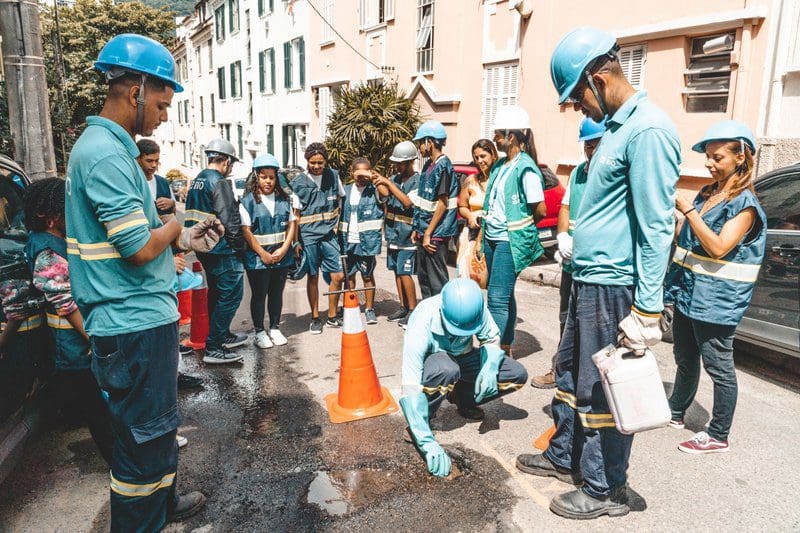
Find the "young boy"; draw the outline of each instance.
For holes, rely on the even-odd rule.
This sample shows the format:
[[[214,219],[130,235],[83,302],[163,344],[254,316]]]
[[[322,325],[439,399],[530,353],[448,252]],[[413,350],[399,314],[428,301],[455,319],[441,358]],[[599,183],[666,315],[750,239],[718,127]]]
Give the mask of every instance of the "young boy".
[[[390,179],[373,173],[373,183],[377,188],[381,200],[385,201],[386,209],[384,232],[387,245],[387,268],[395,274],[398,295],[402,308],[387,317],[388,321],[398,321],[398,325],[405,328],[411,313],[416,306],[416,288],[413,276],[416,272],[416,247],[411,238],[414,207],[411,197],[417,191],[419,174],[414,170],[414,160],[419,156],[415,146],[410,140],[396,144],[390,159],[395,165],[395,173]]]
[[[375,283],[373,275],[377,256],[381,250],[381,232],[384,215],[375,186],[371,182],[372,174],[370,162],[366,158],[360,157],[354,160],[351,166],[351,174],[356,181],[345,187],[345,197],[342,216],[339,223],[339,230],[342,246],[347,256],[348,281],[350,288],[355,288],[355,274],[360,271],[364,286],[366,303],[365,314],[367,324],[377,324],[377,317],[374,309]]]

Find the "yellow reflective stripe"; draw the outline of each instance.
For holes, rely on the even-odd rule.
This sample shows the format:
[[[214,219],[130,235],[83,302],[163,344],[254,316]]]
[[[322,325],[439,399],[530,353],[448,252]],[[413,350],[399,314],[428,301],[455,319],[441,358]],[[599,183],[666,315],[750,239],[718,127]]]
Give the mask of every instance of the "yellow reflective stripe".
[[[39,327],[43,324],[42,315],[34,315],[27,318],[21,322],[16,332],[26,332],[35,329]],[[3,329],[5,329],[6,323],[3,324]]]
[[[386,220],[395,221],[404,223],[408,224],[412,224],[413,220],[412,217],[410,217],[390,212],[386,212]]]
[[[209,213],[194,209],[190,209],[185,211],[185,219],[190,221],[199,222],[203,221],[209,217],[215,217],[214,213]]]
[[[339,216],[339,208],[337,208],[332,211],[323,213],[319,213],[311,215],[300,215],[299,225],[322,221],[327,221],[335,219]]]
[[[143,225],[150,225],[142,210],[137,210],[133,212],[105,223],[106,230],[109,237],[128,228]]]
[[[450,392],[454,389],[455,384],[451,384],[449,385],[441,385],[434,387],[430,387],[422,386],[422,391],[426,394],[431,395],[438,392],[444,395]]]
[[[583,413],[579,411],[578,412],[579,417],[583,426],[587,428],[597,429],[602,428],[611,428],[615,427],[615,423],[613,417],[610,413],[596,414],[598,413]]]
[[[79,243],[73,238],[67,238],[67,253],[73,255],[79,255],[84,260],[98,260],[116,258],[120,258],[121,256],[113,245],[107,242],[95,243]]]
[[[519,220],[514,222],[508,222],[507,227],[508,231],[517,231],[525,228],[530,226],[534,223],[532,215]]]
[[[359,221],[358,224],[358,229],[359,233],[366,231],[381,231],[383,224],[383,219],[375,219],[377,220]]]
[[[522,389],[525,383],[507,382],[498,382],[497,384],[499,391],[517,390]]]
[[[49,327],[56,329],[73,329],[73,327],[66,318],[52,313],[47,313],[47,323]]]
[[[286,237],[286,232],[278,232],[280,233],[266,234],[263,235],[257,234],[254,235],[258,243],[263,246],[268,245],[278,244],[284,242]]]
[[[112,472],[110,486],[111,490],[123,496],[130,497],[143,497],[152,495],[157,491],[163,488],[167,488],[173,485],[176,474],[172,473],[165,475],[157,482],[145,484],[136,484],[123,482],[115,478]]]
[[[349,223],[341,221],[338,226],[339,231],[344,233],[348,232],[349,228]]]
[[[421,197],[417,197],[416,202],[417,207],[423,210],[431,213],[435,211],[438,200],[434,201],[427,200]]]
[[[760,265],[737,263],[729,261],[714,259],[696,254],[681,247],[677,247],[673,258],[673,262],[695,273],[696,274],[742,282],[755,283],[760,269]]]
[[[577,400],[575,396],[567,392],[563,391],[557,389],[554,396],[556,400],[562,401],[574,409],[577,409]]]
[[[322,213],[322,216],[323,220],[332,220],[338,217],[339,215],[339,209],[338,207],[332,211]]]

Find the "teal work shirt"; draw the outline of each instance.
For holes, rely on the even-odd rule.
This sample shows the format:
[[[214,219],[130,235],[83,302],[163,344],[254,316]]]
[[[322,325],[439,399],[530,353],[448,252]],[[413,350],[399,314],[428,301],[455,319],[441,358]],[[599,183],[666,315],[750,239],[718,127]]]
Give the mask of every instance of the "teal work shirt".
[[[635,286],[634,307],[646,312],[659,312],[663,309],[662,286],[674,231],[673,210],[681,160],[679,139],[673,123],[665,113],[648,99],[645,92],[639,91],[628,99],[606,123],[607,128],[592,158],[583,199],[577,211],[573,250],[574,280],[605,286]]]
[[[175,273],[172,253],[169,246],[156,258],[144,265],[137,266],[126,260],[144,247],[150,238],[150,230],[162,226],[145,177],[135,158],[139,155],[139,150],[130,135],[117,123],[101,117],[87,117],[87,127],[74,146],[68,162],[66,186],[66,203],[67,250],[73,295],[85,321],[85,328],[90,335],[109,336],[146,330],[178,320],[177,301],[173,288]]]
[[[423,364],[428,355],[443,351],[455,357],[468,353],[473,349],[473,336],[461,336],[453,335],[446,331],[441,316],[441,295],[435,295],[421,301],[410,316],[404,339],[401,383],[403,396],[418,394],[422,390]],[[481,326],[475,335],[481,347],[489,351],[502,352],[500,345],[500,330],[484,305]]]

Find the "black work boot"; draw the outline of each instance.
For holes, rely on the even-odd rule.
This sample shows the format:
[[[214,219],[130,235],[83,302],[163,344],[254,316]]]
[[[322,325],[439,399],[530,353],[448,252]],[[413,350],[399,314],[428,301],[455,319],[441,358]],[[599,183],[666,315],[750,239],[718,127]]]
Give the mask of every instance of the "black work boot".
[[[553,477],[563,482],[575,485],[579,485],[583,483],[583,479],[580,472],[575,472],[557,467],[550,462],[543,454],[522,454],[517,457],[516,466],[520,471],[537,476],[548,477]]]
[[[475,401],[469,401],[464,398],[471,398],[472,388],[472,384],[468,384],[459,380],[456,384],[453,390],[447,394],[446,399],[451,403],[456,405],[459,415],[468,420],[476,421],[484,419],[485,415],[483,410],[473,403]]]
[[[205,496],[199,491],[193,491],[179,497],[177,504],[168,518],[168,522],[178,522],[187,519],[196,514],[204,507],[206,500]]]
[[[557,496],[551,501],[550,510],[554,513],[564,518],[582,520],[594,519],[604,515],[611,517],[617,517],[627,515],[630,511],[628,504],[627,491],[625,485],[613,491],[609,497],[602,499],[598,499],[590,496],[580,489]]]
[[[194,389],[203,387],[203,379],[198,377],[185,374],[179,372],[178,376],[177,385],[178,389]]]

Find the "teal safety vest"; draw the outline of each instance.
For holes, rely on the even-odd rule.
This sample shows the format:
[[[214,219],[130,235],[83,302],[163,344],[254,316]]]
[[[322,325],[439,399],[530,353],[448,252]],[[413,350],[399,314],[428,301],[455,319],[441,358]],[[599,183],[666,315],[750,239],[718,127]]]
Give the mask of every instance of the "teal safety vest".
[[[346,196],[343,205],[342,217],[339,223],[339,231],[343,249],[356,255],[365,256],[378,256],[381,251],[381,234],[384,216],[383,207],[378,203],[376,188],[371,184],[366,185],[361,195],[357,208],[357,212],[359,243],[354,246],[348,242],[349,225],[352,207],[349,202],[355,184],[350,184],[345,187]]]
[[[213,195],[216,187],[223,186],[229,186],[221,173],[214,169],[208,168],[201,171],[190,184],[185,205],[184,227],[191,227],[211,216],[217,217],[219,216],[214,207]],[[226,238],[222,238],[208,254],[233,255],[235,252]]]
[[[260,245],[269,252],[275,251],[285,242],[291,211],[291,204],[290,200],[275,195],[275,203],[274,212],[270,213],[265,205],[261,202],[257,203],[252,192],[248,192],[242,197],[241,204],[249,214],[251,221],[251,231]],[[265,265],[256,253],[248,247],[245,257],[244,265],[247,270],[284,268],[294,264],[292,252],[287,253],[279,263],[272,265]]]
[[[386,211],[384,227],[384,235],[389,249],[404,249],[415,250],[416,246],[412,243],[411,239],[414,210],[413,205],[407,209],[403,207],[403,204],[395,197],[391,194],[386,203]],[[390,178],[401,191],[410,197],[417,190],[419,174],[415,173],[403,182],[400,174],[396,174]]]
[[[334,232],[337,226],[340,212],[339,181],[338,173],[334,170],[326,167],[322,175],[321,185],[318,189],[316,184],[310,177],[303,173],[295,177],[291,182],[292,189],[299,199],[301,206],[301,211],[298,223],[300,241],[304,243],[314,243],[320,241]]]
[[[153,179],[156,180],[156,197],[153,199],[156,200],[159,198],[166,198],[171,199],[172,197],[170,186],[168,181],[164,178],[158,175],[154,175]],[[161,210],[157,208],[158,214],[161,215],[172,213],[174,212],[174,209],[168,210]]]
[[[440,186],[442,179],[449,179],[447,210],[434,231],[431,237],[443,239],[454,236],[457,229],[456,217],[457,199],[459,192],[459,184],[451,162],[446,155],[441,155],[435,163],[429,159],[423,168],[418,181],[417,193],[412,199],[415,205],[413,217],[413,230],[419,233],[425,233],[430,223],[437,204]]]
[[[571,173],[569,183],[570,190],[569,205],[569,227],[568,232],[571,236],[574,230],[578,212],[587,182],[588,174],[587,163],[584,161],[577,166]],[[562,264],[562,271],[572,274],[573,268],[571,261],[565,260]]]
[[[702,215],[703,220],[718,235],[725,223],[747,208],[754,207],[757,214],[754,225],[741,241],[724,258],[718,259],[709,258],[687,221],[682,227],[676,249],[666,278],[665,289],[668,295],[665,299],[673,301],[677,309],[687,317],[700,321],[723,325],[738,325],[750,303],[755,282],[765,253],[767,224],[766,217],[755,195],[750,190],[745,190],[732,200],[721,202]],[[700,213],[705,201],[699,193],[694,202],[694,206]]]
[[[529,204],[524,201],[524,193],[522,185],[522,177],[529,170],[535,173],[542,182],[544,188],[541,172],[530,156],[524,152],[519,155],[519,159],[505,181],[504,191],[497,191],[497,194],[503,194],[505,205],[508,235],[515,271],[517,275],[544,253],[544,249],[540,242],[532,211]],[[503,158],[496,162],[491,170],[483,206],[484,212],[488,212],[492,195],[490,194],[497,178],[501,167],[507,159]],[[484,234],[486,223],[484,218],[482,223]]]

